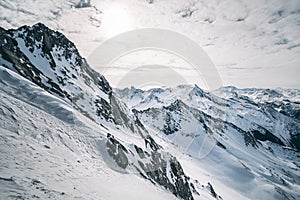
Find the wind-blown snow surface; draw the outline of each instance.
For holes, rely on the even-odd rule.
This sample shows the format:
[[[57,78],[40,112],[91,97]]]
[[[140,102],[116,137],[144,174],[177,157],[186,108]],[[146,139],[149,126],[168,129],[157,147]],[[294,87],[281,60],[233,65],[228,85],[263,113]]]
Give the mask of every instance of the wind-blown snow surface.
[[[133,29],[146,27],[157,28],[164,28],[176,31],[189,37],[203,47],[215,64],[225,85],[235,85],[239,87],[291,87],[296,88],[300,87],[298,79],[300,58],[300,40],[299,36],[300,28],[300,3],[296,0],[217,0],[205,1],[191,0],[187,1],[179,0],[166,1],[158,0],[116,0],[112,2],[105,0],[62,0],[37,2],[32,0],[1,0],[0,5],[0,26],[7,28],[16,28],[26,24],[30,25],[41,22],[54,29],[62,31],[66,36],[76,43],[81,53],[86,57],[105,40],[116,34]],[[150,61],[146,65],[155,64],[177,67],[182,74],[187,73],[187,67],[181,65],[179,61],[174,62],[173,57],[169,59],[161,58],[154,63],[150,62],[157,52],[141,59],[134,55],[114,69],[114,74],[106,74],[110,82],[115,83],[118,78],[126,73],[127,67],[144,65],[145,60]]]
[[[72,108],[70,104],[46,92],[42,89],[19,75],[8,69],[0,67],[0,129],[1,133],[0,158],[0,182],[1,186],[0,193],[0,199],[34,199],[38,198],[47,199],[162,199],[177,199],[172,194],[158,185],[154,184],[135,173],[125,173],[109,159],[103,144],[107,132],[117,137],[123,144],[128,143],[130,147],[136,144],[143,147],[144,141],[135,136],[121,131],[112,127],[101,127]],[[194,179],[196,188],[200,195],[194,195],[195,199],[214,199],[210,193],[212,189],[204,187],[209,181],[205,177],[204,182]],[[225,186],[224,194],[236,196],[235,192]],[[174,179],[174,174],[170,173],[171,169],[166,168],[170,180]],[[192,169],[189,174],[194,176],[194,170]],[[147,149],[142,148],[146,155]]]
[[[0,199],[98,199],[163,199],[177,199],[172,194],[144,179],[134,174],[123,174],[111,169],[103,159],[98,144],[105,136],[108,131],[113,134],[117,131],[112,129],[106,130],[95,124],[78,113],[69,105],[11,71],[1,67],[0,72],[0,133]]]

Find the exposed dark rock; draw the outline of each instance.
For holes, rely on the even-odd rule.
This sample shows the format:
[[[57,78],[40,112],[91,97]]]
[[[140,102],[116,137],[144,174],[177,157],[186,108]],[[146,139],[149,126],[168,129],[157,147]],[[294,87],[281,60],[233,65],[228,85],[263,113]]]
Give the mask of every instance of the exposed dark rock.
[[[133,157],[129,155],[129,150],[122,144],[110,134],[108,134],[106,144],[109,155],[113,158],[118,166],[124,169],[131,165],[137,170],[140,175],[146,179],[150,180],[154,184],[158,184],[162,186],[171,192],[176,196],[181,199],[188,200],[192,200],[193,198],[190,186],[189,178],[185,174],[180,164],[175,157],[167,153],[157,150],[159,149],[154,150],[149,153],[143,150],[139,146],[134,145],[135,151],[136,153],[133,152]],[[171,174],[172,180],[170,180],[167,174]]]
[[[126,148],[111,135],[108,135],[108,139],[106,143],[107,147],[107,150],[110,156],[114,159],[118,166],[124,169],[128,166],[128,159],[126,155],[128,152]]]
[[[80,2],[79,2],[73,7],[78,8],[84,8],[91,7],[91,5],[90,0],[80,0]]]
[[[226,148],[223,144],[218,141],[217,142],[217,146],[222,147],[220,148],[226,149]]]
[[[257,130],[253,130],[252,133],[254,137],[258,140],[263,141],[270,141],[277,144],[284,146],[284,143],[277,137],[268,131],[269,130],[264,129],[261,131]]]
[[[291,136],[291,142],[299,152],[300,150],[300,133],[296,134]]]
[[[206,186],[209,191],[214,198],[218,200],[222,200],[222,197],[218,195],[217,194],[214,189],[211,183],[209,181],[207,186]]]

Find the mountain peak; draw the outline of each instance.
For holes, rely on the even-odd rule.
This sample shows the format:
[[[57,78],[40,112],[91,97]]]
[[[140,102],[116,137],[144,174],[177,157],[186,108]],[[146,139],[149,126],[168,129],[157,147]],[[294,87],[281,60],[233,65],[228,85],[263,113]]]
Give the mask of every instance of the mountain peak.
[[[206,94],[204,90],[203,90],[199,87],[197,87],[199,86],[195,84],[192,89],[189,95],[194,95],[200,97],[204,97]]]
[[[31,26],[26,26],[32,29],[45,30],[49,30],[53,31],[50,29],[44,24],[40,22],[39,22],[35,24],[30,27]]]
[[[72,103],[76,108],[89,113],[97,111],[104,114],[103,107],[99,110],[98,101],[109,103],[109,99],[112,94],[112,90],[109,84],[103,76],[93,70],[80,55],[75,45],[60,32],[52,30],[40,22],[32,26],[23,26],[17,29],[4,30],[3,37],[6,37],[1,41],[0,52],[0,65],[13,70],[56,96],[64,98],[68,102]],[[89,104],[91,106],[83,105],[80,102],[85,98],[92,100]],[[104,115],[106,119],[110,118],[111,111]]]

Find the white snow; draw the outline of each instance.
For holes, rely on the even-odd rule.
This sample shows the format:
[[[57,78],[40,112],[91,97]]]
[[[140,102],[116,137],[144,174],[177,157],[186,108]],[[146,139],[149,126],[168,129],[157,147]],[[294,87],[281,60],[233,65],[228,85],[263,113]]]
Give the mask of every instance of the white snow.
[[[225,199],[262,199],[283,198],[278,196],[274,188],[281,187],[288,193],[296,195],[299,185],[299,168],[298,164],[300,160],[292,150],[286,155],[287,149],[267,141],[258,143],[258,147],[254,148],[251,144],[247,146],[243,135],[236,128],[229,126],[225,127],[209,119],[204,119],[205,123],[212,131],[210,136],[193,113],[191,109],[197,109],[215,118],[219,118],[234,124],[245,131],[260,130],[260,126],[268,129],[272,133],[283,141],[288,141],[290,137],[287,127],[289,123],[299,123],[288,117],[278,113],[275,119],[253,105],[246,100],[235,98],[232,88],[222,88],[213,93],[202,91],[195,86],[182,85],[174,88],[157,88],[144,91],[135,88],[115,89],[116,94],[129,105],[141,112],[140,118],[155,139],[168,151],[177,157],[188,175],[205,185],[210,181],[218,195]],[[272,92],[258,89],[234,89],[241,95],[249,96],[249,100],[259,103],[278,101],[288,97],[284,96],[277,99],[271,96]],[[166,107],[173,103],[174,99],[181,99],[188,107],[182,106],[170,112],[171,122],[166,122]],[[167,136],[163,133],[163,126],[177,124],[178,130]],[[217,146],[215,140],[219,141],[226,149]],[[293,99],[299,98],[295,89]],[[201,194],[202,186],[197,186]],[[283,89],[279,94],[285,93]],[[291,171],[286,174],[286,170]]]
[[[108,131],[116,134],[117,130],[106,130],[95,124],[71,108],[68,104],[45,92],[28,81],[8,69],[1,67],[0,72],[1,81],[0,98],[0,168],[0,199],[7,199],[17,197],[33,199],[34,195],[44,199],[139,199],[163,199],[177,199],[172,194],[144,179],[134,174],[123,174],[111,169],[103,159],[96,144],[105,136]],[[36,97],[30,99],[31,94]]]

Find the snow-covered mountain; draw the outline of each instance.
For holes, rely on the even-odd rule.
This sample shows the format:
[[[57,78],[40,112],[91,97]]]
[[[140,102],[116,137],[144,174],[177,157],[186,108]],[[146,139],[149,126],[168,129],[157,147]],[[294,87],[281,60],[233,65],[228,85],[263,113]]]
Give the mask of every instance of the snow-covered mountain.
[[[32,26],[24,26],[14,30],[0,29],[0,154],[0,199],[9,199],[161,199],[300,199],[298,192],[300,188],[299,121],[299,90],[283,90],[239,89],[232,87],[225,87],[213,92],[204,91],[197,86],[179,86],[175,88],[156,88],[145,91],[136,88],[112,89],[104,77],[93,70],[80,55],[75,45],[62,34],[39,23]]]
[[[16,72],[44,89],[54,95],[61,98],[70,103],[88,117],[97,122],[103,119],[123,125],[125,120],[130,120],[121,114],[122,108],[113,109],[113,106],[118,106],[118,100],[114,98],[111,87],[104,77],[99,74],[89,67],[85,60],[79,54],[74,44],[68,40],[65,36],[58,32],[49,29],[40,22],[32,27],[24,26],[16,30],[7,30],[1,29],[1,64],[6,67]]]
[[[299,198],[296,191],[299,186],[299,150],[300,124],[299,113],[300,109],[299,90],[286,90],[280,89],[276,90],[264,89],[239,89],[232,87],[224,87],[212,92],[202,90],[196,85],[181,85],[174,88],[156,88],[144,91],[135,87],[114,90],[123,101],[133,109],[141,121],[179,149],[193,158],[201,158],[198,165],[203,167],[214,166],[208,170],[213,174],[218,176],[223,182],[232,186],[249,198],[262,199],[268,198],[268,193],[274,193],[274,199],[288,199]]]
[[[212,92],[204,91],[196,85],[192,86],[186,85],[181,85],[175,88],[156,88],[144,91],[139,89],[132,88],[118,89],[114,90],[124,102],[141,115],[140,119],[147,118],[150,120],[156,119],[158,121],[153,123],[155,125],[167,118],[170,122],[174,117],[177,124],[183,123],[180,120],[182,115],[185,116],[180,109],[196,112],[196,117],[202,115],[210,121],[212,117],[217,120],[221,120],[225,123],[230,123],[245,131],[255,133],[250,135],[259,140],[268,140],[295,149],[300,150],[299,141],[300,103],[299,90],[280,89],[276,90],[266,89],[238,89],[234,87],[224,87]],[[163,126],[167,129],[159,128],[166,134],[171,134],[176,132],[177,127],[170,130],[169,123]],[[163,118],[157,118],[157,112],[164,110],[168,111]],[[170,115],[178,112],[178,116],[170,117]],[[261,134],[271,137],[262,139]]]
[[[27,146],[43,143],[44,148],[48,149],[57,148],[70,153],[84,151],[93,159],[101,154],[101,159],[107,162],[109,167],[117,171],[138,174],[145,179],[164,188],[178,197],[184,199],[193,199],[192,192],[196,192],[191,180],[183,171],[181,165],[176,158],[161,148],[150,135],[136,116],[114,94],[105,78],[90,68],[86,62],[79,54],[74,44],[59,32],[53,31],[40,23],[30,27],[24,26],[16,30],[7,30],[1,29],[0,39],[1,71],[1,93],[3,101],[1,105],[1,127],[3,131],[3,156],[1,161],[6,167],[1,170],[1,180],[4,186],[2,192],[3,198],[12,197],[17,194],[10,193],[9,187],[22,190],[25,194],[19,194],[21,198],[41,197],[46,198],[60,198],[60,194],[47,191],[53,190],[52,185],[48,185],[49,189],[40,186],[36,188],[45,188],[41,191],[47,190],[44,197],[36,194],[30,197],[32,192],[29,187],[37,185],[42,185],[41,180],[35,179],[29,176],[31,168],[26,161],[21,168],[17,168],[18,163],[10,163],[10,155],[16,159],[31,158],[32,151],[25,151],[20,155],[16,154],[18,146],[10,146],[10,134],[22,135],[17,141],[22,143],[23,137],[28,137],[34,141],[26,143]],[[56,166],[58,171],[63,163],[58,159],[44,163],[47,167],[41,170],[38,175],[45,176],[52,164]],[[22,171],[29,170],[27,178],[33,184],[23,185],[15,180],[25,181],[20,176],[26,175]],[[38,154],[47,157],[46,155],[37,150]],[[63,159],[63,153],[57,156]],[[62,179],[71,178],[63,175]],[[74,198],[72,191],[69,197]],[[76,141],[76,145],[68,140]],[[64,198],[66,192],[62,192]],[[83,198],[89,199],[89,196]],[[41,127],[42,120],[44,123]],[[44,181],[48,181],[47,177]]]

